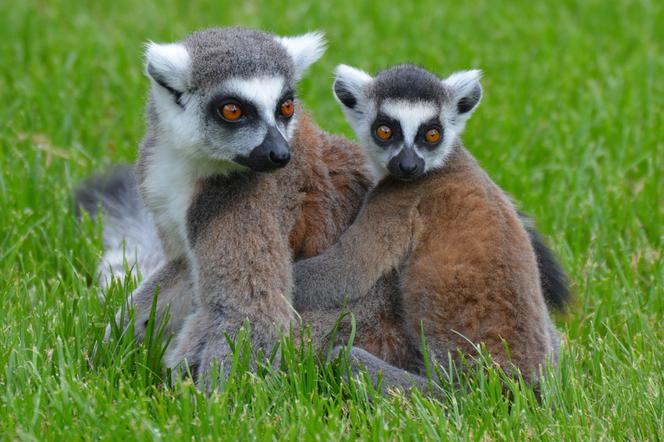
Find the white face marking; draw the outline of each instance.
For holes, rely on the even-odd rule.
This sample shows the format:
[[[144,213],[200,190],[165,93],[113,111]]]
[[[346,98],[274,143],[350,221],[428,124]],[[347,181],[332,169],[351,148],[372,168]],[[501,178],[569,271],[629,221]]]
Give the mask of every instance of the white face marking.
[[[415,102],[401,99],[399,100],[386,100],[381,107],[381,112],[398,121],[401,127],[404,140],[403,144],[395,149],[390,150],[389,155],[384,155],[383,162],[383,167],[386,168],[390,160],[395,156],[399,154],[404,147],[415,148],[415,154],[425,161],[425,171],[428,170],[432,160],[440,153],[432,152],[418,148],[415,143],[415,139],[421,125],[433,119],[439,115],[439,110],[434,103],[423,101],[417,101]]]
[[[404,146],[415,149],[416,155],[424,160],[426,172],[442,167],[448,155],[456,133],[450,125],[447,116],[449,110],[444,103],[441,110],[435,103],[424,101],[412,101],[402,99],[398,100],[387,100],[380,106],[380,112],[399,122],[405,140],[401,143],[396,143],[387,147],[377,145],[373,139],[371,131],[375,115],[379,114],[370,101],[362,104],[367,111],[365,115],[374,115],[369,119],[349,119],[359,137],[361,143],[368,156],[375,178],[379,180],[389,175],[388,164],[393,157],[399,154]],[[442,126],[443,140],[435,149],[428,149],[414,143],[421,125],[432,120],[439,120]]]
[[[228,80],[224,83],[225,89],[241,98],[255,105],[263,120],[270,124],[275,125],[275,113],[278,101],[282,96],[284,92],[284,79],[280,76],[275,77],[256,77],[249,79],[242,79],[236,78]]]
[[[202,129],[200,124],[201,116],[197,106],[187,106],[184,110],[175,102],[171,93],[158,86],[153,86],[153,96],[156,106],[156,111],[159,115],[160,122],[159,129],[161,142],[160,144],[172,149],[180,152],[185,155],[195,156],[198,151],[202,148],[203,141],[202,136]],[[181,101],[187,104],[192,98],[192,94],[183,94]]]
[[[432,103],[420,101],[415,102],[404,100],[386,100],[381,106],[381,111],[388,116],[399,121],[404,138],[404,143],[409,146],[413,144],[419,128],[424,123],[432,119],[437,116],[439,111],[436,106]]]

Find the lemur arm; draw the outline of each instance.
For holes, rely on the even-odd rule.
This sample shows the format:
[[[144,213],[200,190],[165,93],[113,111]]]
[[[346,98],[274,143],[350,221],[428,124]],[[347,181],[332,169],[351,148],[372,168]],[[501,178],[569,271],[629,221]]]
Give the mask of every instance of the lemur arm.
[[[357,145],[344,138],[325,133],[312,122],[306,113],[298,123],[298,140],[305,143],[303,147],[310,155],[302,155],[299,160],[307,163],[301,170],[301,188],[303,195],[300,214],[291,233],[291,244],[295,261],[318,255],[331,246],[355,219],[373,182],[371,175],[366,165],[366,159]]]
[[[295,283],[293,299],[295,308],[299,311],[340,307],[365,295],[381,276],[401,263],[410,248],[416,227],[416,203],[412,199],[406,199],[398,195],[400,192],[381,191],[372,193],[366,205],[356,220],[333,246],[320,255],[295,263]]]
[[[188,213],[188,227],[198,293],[201,307],[210,311],[213,316],[223,314],[229,321],[232,316],[240,322],[250,317],[253,326],[259,323],[284,325],[289,322],[292,312],[289,304],[292,284],[292,267],[287,232],[281,207],[274,200],[274,179],[250,175],[246,177],[224,178],[210,178],[201,185],[201,189]]]

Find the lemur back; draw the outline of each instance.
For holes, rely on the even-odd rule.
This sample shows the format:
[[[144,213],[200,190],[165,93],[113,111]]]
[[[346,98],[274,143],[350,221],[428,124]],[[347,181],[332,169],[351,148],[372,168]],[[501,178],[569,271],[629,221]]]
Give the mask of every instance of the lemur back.
[[[401,326],[409,346],[380,348],[371,354],[359,348],[354,349],[352,356],[371,371],[382,371],[388,384],[404,386],[425,384],[422,378],[401,369],[404,352],[412,354],[420,349],[420,330],[424,333],[431,359],[446,366],[448,354],[474,356],[479,343],[485,344],[493,359],[508,371],[518,368],[528,380],[536,382],[539,368],[549,360],[556,364],[559,342],[558,334],[552,324],[542,292],[537,262],[530,236],[512,203],[462,146],[459,137],[465,123],[481,99],[478,71],[461,72],[442,80],[423,70],[412,66],[401,66],[383,71],[374,78],[361,71],[343,66],[338,69],[334,90],[376,173],[384,178],[370,193],[360,214],[336,244],[321,255],[296,263],[296,306],[301,309],[322,305],[331,308],[349,303],[360,309],[365,296],[381,296],[371,291],[372,287],[397,271]],[[403,337],[397,336],[392,342],[403,342]]]

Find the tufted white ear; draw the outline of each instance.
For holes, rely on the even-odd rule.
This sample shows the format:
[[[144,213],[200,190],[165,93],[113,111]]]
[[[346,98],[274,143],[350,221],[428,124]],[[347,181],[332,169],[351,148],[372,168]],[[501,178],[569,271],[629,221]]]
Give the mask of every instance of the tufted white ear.
[[[178,97],[190,87],[191,75],[191,58],[185,46],[181,43],[163,44],[148,42],[146,45],[146,72],[153,81]]]
[[[326,47],[326,41],[322,32],[311,32],[300,36],[286,37],[275,37],[278,42],[283,45],[293,60],[295,67],[296,78],[299,79],[307,68],[321,57],[325,51]]]
[[[482,74],[481,70],[467,70],[454,73],[442,81],[443,85],[451,91],[456,102],[457,112],[461,115],[465,114],[468,118],[471,113],[475,110],[481,99],[482,95],[482,88],[480,82]]]
[[[335,70],[335,81],[333,87],[334,94],[336,98],[343,106],[349,110],[361,111],[364,99],[363,92],[363,88],[373,80],[369,74],[359,69],[354,68],[350,66],[341,64]]]

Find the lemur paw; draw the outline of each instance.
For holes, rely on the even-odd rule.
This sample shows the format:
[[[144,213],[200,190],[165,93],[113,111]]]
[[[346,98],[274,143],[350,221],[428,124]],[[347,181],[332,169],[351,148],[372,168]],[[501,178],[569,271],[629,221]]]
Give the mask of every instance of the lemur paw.
[[[221,321],[213,319],[205,311],[199,310],[187,317],[175,343],[167,353],[165,360],[167,366],[173,369],[174,377],[183,377],[190,376],[199,387],[209,389],[214,383],[211,377],[213,373],[222,376],[228,376],[230,369],[232,351],[227,341]]]

